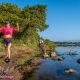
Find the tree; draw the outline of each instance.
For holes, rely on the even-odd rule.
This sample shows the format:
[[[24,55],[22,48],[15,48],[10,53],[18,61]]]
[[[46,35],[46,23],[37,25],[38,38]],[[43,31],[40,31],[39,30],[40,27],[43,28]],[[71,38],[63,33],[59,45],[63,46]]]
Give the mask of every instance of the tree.
[[[18,39],[24,41],[22,42],[27,42],[28,40],[28,39],[32,41],[38,40],[37,39],[39,36],[37,32],[39,31],[37,30],[41,31],[45,30],[48,26],[46,23],[46,7],[48,6],[44,5],[38,5],[40,4],[31,6],[28,5],[23,8],[19,8],[16,4],[6,3],[1,3],[0,6],[0,22],[1,20],[0,26],[2,26],[5,21],[8,20],[9,21],[15,26],[16,23],[14,22],[19,22],[20,24],[20,32],[19,33],[15,33],[16,37],[15,35],[15,39]],[[21,35],[18,35],[19,34]]]

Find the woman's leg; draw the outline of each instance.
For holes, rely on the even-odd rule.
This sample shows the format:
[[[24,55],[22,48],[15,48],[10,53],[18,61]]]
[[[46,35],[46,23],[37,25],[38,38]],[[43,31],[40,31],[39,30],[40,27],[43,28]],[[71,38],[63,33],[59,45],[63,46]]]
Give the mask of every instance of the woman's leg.
[[[10,42],[7,46],[7,55],[10,60],[11,52],[11,44]]]
[[[5,44],[4,45],[6,52],[7,58],[8,56],[8,46],[9,45]]]

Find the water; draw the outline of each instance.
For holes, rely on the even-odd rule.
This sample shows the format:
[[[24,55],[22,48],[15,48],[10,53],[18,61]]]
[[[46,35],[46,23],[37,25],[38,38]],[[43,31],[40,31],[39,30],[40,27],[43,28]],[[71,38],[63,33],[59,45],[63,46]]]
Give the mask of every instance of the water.
[[[56,50],[57,54],[58,54],[60,55],[56,58],[60,57],[61,54],[65,59],[63,61],[53,60],[52,58],[42,59],[41,63],[38,67],[37,65],[37,68],[34,73],[35,79],[33,80],[61,80],[59,79],[64,80],[80,80],[80,63],[79,65],[76,61],[80,58],[80,47],[57,47]],[[64,71],[65,68],[71,68],[75,70],[75,73],[71,74],[66,74]],[[76,52],[77,55],[71,55],[73,56],[68,55],[70,51],[72,51]]]

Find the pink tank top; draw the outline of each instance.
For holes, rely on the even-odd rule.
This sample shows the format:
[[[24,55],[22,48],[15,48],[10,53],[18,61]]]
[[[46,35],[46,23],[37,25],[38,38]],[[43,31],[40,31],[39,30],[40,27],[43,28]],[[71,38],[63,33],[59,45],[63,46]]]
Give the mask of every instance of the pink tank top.
[[[3,26],[0,28],[0,30],[3,34],[4,38],[12,38],[12,36],[13,32],[17,29],[12,26],[9,27]]]

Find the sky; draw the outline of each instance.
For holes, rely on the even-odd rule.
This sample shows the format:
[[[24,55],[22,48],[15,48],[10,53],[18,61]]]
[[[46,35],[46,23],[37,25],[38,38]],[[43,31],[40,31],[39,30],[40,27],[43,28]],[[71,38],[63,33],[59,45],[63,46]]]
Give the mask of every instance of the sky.
[[[41,36],[45,39],[49,39],[53,41],[63,41],[76,40],[80,40],[80,0],[0,0],[0,3],[5,2],[15,3],[20,7],[22,8],[23,7],[26,5],[42,4],[46,4],[47,6],[46,18],[47,16],[46,21],[46,22],[49,26],[45,31],[41,32],[39,32],[40,36]]]

